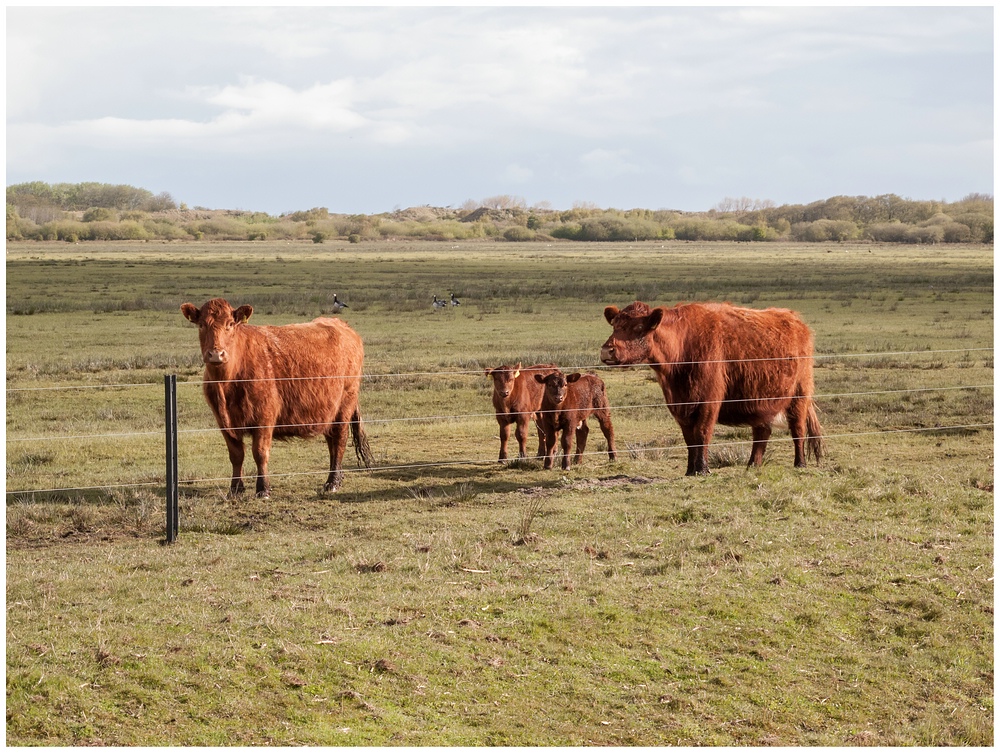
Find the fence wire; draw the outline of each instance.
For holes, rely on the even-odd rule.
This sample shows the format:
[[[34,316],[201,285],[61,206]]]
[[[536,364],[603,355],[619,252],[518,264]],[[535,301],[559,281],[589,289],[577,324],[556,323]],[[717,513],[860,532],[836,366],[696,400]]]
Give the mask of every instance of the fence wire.
[[[813,395],[814,400],[970,390],[991,389],[993,384],[968,385],[831,393]],[[959,353],[991,352],[994,348],[978,347],[957,349],[836,354],[820,354],[801,358],[823,359],[878,358],[908,356],[929,356]],[[472,458],[381,466],[363,469],[343,469],[345,473],[363,471],[371,473],[466,465],[497,464],[496,459]],[[9,443],[163,436],[163,430],[154,431],[6,438]],[[389,418],[366,418],[363,423],[388,425],[395,423],[434,422],[494,418],[494,412],[471,413]],[[7,496],[163,486],[163,481],[104,484],[100,485],[7,491]],[[993,422],[949,426],[919,427],[824,435],[824,439],[845,438],[885,434],[974,429],[993,427]],[[47,392],[59,390],[115,389],[160,386],[160,382],[17,388],[8,388],[7,393]],[[485,375],[483,369],[427,372],[381,373],[365,373],[362,378],[369,380],[375,379]],[[643,409],[679,407],[693,403],[656,403],[610,406],[610,410],[618,412]],[[579,368],[583,370],[616,370],[656,365],[690,365],[691,361],[669,364],[641,364],[626,366],[597,365]],[[628,448],[627,453],[647,453],[686,449],[687,445],[669,445],[660,447]],[[228,482],[230,477],[221,478],[181,479],[181,485]],[[329,474],[327,470],[270,474],[275,478]],[[698,363],[722,363],[796,360],[791,358],[769,358],[765,359],[739,359]],[[218,432],[219,428],[215,427],[184,429],[178,433],[188,435]],[[711,443],[713,448],[751,444],[753,440],[735,440]],[[346,378],[340,374],[281,379],[287,381]],[[204,379],[177,383],[181,386],[196,386],[215,383]],[[316,424],[290,424],[269,427],[283,429],[305,428]],[[230,427],[235,431],[246,432],[265,427],[258,426]],[[786,400],[797,396],[769,397],[762,400]],[[771,442],[791,441],[791,437],[776,437]],[[606,454],[604,452],[586,452],[586,456]],[[269,380],[234,380],[236,381],[279,381]],[[760,397],[746,400],[760,402]]]

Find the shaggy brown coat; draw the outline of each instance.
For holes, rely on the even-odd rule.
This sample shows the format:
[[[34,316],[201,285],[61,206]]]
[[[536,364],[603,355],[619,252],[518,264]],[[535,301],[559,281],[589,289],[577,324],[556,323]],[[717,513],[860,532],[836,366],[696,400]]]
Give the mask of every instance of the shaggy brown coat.
[[[535,380],[544,387],[538,423],[545,436],[545,469],[553,468],[557,434],[561,431],[562,469],[566,470],[570,467],[571,432],[575,432],[576,442],[576,452],[573,462],[579,464],[584,453],[589,432],[587,421],[591,415],[596,418],[607,441],[610,461],[616,459],[614,434],[604,382],[595,375],[575,373],[567,375],[558,372],[547,375],[535,375]]]
[[[486,376],[492,377],[493,383],[492,399],[499,428],[500,438],[500,451],[498,461],[502,462],[508,458],[507,448],[511,424],[516,424],[515,435],[518,444],[520,458],[526,458],[528,427],[530,420],[536,420],[539,441],[537,453],[537,457],[542,457],[544,450],[544,435],[538,423],[536,414],[541,404],[543,387],[531,378],[536,374],[547,375],[559,369],[553,364],[538,364],[522,369],[520,361],[515,365],[503,365],[485,371]]]
[[[603,313],[614,330],[601,349],[601,359],[606,365],[649,364],[656,375],[668,407],[681,428],[688,450],[687,475],[708,473],[708,447],[716,423],[750,426],[754,435],[749,465],[761,465],[774,419],[784,412],[793,439],[796,467],[805,466],[809,451],[818,461],[822,454],[821,429],[813,400],[813,333],[795,312],[785,309],[757,310],[716,303],[695,303],[653,309],[638,300],[622,310],[610,305]]]
[[[320,317],[309,323],[274,326],[253,326],[246,323],[254,310],[247,304],[234,310],[226,300],[217,297],[199,308],[188,302],[180,307],[185,318],[198,325],[202,354],[205,365],[203,392],[225,440],[232,465],[231,494],[243,493],[244,436],[252,436],[252,455],[257,466],[256,495],[269,497],[268,462],[273,439],[325,436],[329,448],[330,471],[323,491],[336,491],[343,479],[342,462],[350,429],[359,461],[370,466],[370,455],[358,404],[364,354],[362,339],[342,320]]]

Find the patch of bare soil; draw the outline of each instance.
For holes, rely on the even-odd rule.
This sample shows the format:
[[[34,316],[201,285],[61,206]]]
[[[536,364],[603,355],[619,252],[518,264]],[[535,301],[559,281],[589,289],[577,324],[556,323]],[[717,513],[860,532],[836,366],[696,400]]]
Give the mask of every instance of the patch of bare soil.
[[[565,487],[558,489],[537,486],[521,488],[517,491],[529,496],[539,495],[546,496],[563,489],[578,490],[597,489],[601,488],[606,489],[628,486],[644,485],[664,480],[662,479],[620,474],[619,475],[603,478],[582,480],[572,483]]]

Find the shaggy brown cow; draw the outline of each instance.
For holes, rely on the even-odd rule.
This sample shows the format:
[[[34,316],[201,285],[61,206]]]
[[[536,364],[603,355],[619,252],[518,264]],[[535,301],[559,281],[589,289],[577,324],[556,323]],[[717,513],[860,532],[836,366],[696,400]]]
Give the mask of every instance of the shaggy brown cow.
[[[538,426],[536,413],[541,404],[543,387],[535,382],[532,377],[535,373],[545,375],[558,371],[558,367],[552,364],[538,364],[522,369],[520,361],[515,365],[502,365],[493,369],[486,370],[485,375],[492,377],[494,386],[492,399],[500,432],[500,451],[498,461],[502,462],[508,457],[507,448],[511,424],[516,424],[515,434],[519,448],[519,458],[526,458],[528,425],[531,420],[536,420],[539,442],[537,456],[542,458],[544,450],[544,436],[540,426]]]
[[[813,336],[807,325],[792,310],[780,309],[757,310],[716,303],[695,303],[653,309],[638,300],[622,310],[610,305],[603,313],[614,331],[602,347],[600,360],[609,365],[649,363],[656,375],[668,407],[681,428],[688,450],[687,475],[708,474],[707,451],[716,423],[750,426],[754,435],[749,465],[761,465],[773,422],[783,411],[793,438],[796,468],[805,466],[809,451],[819,460],[822,454],[821,430],[813,399]]]
[[[343,479],[342,461],[350,428],[359,461],[370,466],[370,455],[358,405],[364,353],[361,338],[342,320],[320,317],[309,323],[274,326],[253,326],[246,323],[254,310],[247,304],[234,310],[226,300],[217,297],[199,308],[188,302],[181,306],[182,314],[198,326],[201,348],[205,366],[203,391],[225,439],[232,465],[231,494],[243,493],[244,435],[252,436],[252,453],[257,467],[256,492],[259,497],[269,497],[270,487],[266,471],[273,439],[325,436],[329,447],[330,471],[323,491],[335,492]]]
[[[549,469],[553,467],[557,433],[561,431],[562,469],[566,471],[570,467],[571,431],[575,431],[576,445],[574,464],[580,464],[585,449],[589,430],[587,420],[591,415],[596,418],[607,441],[610,461],[616,459],[614,434],[604,382],[595,375],[575,373],[567,375],[557,372],[547,375],[535,375],[535,380],[545,387],[537,424],[545,434],[545,455],[544,468]]]

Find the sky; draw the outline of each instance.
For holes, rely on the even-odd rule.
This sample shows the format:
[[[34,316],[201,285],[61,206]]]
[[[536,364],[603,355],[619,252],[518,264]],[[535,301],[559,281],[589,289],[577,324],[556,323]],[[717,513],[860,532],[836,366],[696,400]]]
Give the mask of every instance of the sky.
[[[731,196],[798,205],[839,195],[897,194],[910,199],[955,201],[972,192],[993,194],[993,7],[466,7],[6,7],[6,185],[24,182],[130,184],[193,206],[282,213],[322,206],[333,212],[371,214],[424,205],[447,207],[496,196],[515,196],[531,206],[709,210]]]

